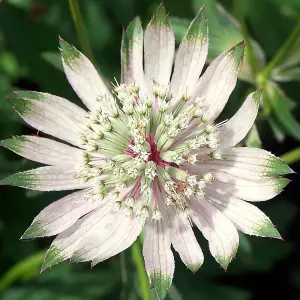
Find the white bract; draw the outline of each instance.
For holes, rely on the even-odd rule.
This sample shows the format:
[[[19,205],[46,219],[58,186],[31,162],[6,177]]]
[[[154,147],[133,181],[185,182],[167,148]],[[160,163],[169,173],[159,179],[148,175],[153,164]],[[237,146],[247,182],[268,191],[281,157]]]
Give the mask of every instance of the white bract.
[[[46,255],[43,269],[67,259],[74,261],[90,261],[94,265],[128,248],[144,229],[145,238],[143,251],[146,269],[151,283],[160,297],[164,298],[173,278],[174,262],[171,246],[178,252],[183,262],[194,272],[202,265],[204,258],[193,232],[192,225],[196,225],[208,241],[211,253],[225,270],[235,255],[239,244],[238,230],[251,235],[281,238],[267,216],[247,201],[263,201],[273,198],[286,186],[288,180],[279,176],[292,171],[278,158],[264,150],[244,147],[235,147],[248,133],[257,115],[261,90],[250,94],[236,114],[229,120],[219,124],[214,122],[225,106],[235,85],[244,54],[245,43],[241,42],[217,57],[200,77],[208,51],[208,27],[202,9],[193,21],[179,48],[174,63],[175,41],[164,7],[160,6],[143,34],[139,18],[132,21],[123,35],[121,53],[121,83],[114,83],[111,93],[92,64],[84,55],[64,41],[60,41],[64,69],[69,82],[89,111],[83,109],[62,98],[45,93],[25,91],[19,92],[10,101],[13,107],[26,122],[40,131],[63,141],[67,144],[36,136],[22,136],[2,141],[1,145],[27,158],[48,165],[33,170],[17,173],[2,180],[3,185],[13,185],[40,191],[80,190],[53,203],[41,211],[21,238],[28,239],[45,236],[57,235]]]

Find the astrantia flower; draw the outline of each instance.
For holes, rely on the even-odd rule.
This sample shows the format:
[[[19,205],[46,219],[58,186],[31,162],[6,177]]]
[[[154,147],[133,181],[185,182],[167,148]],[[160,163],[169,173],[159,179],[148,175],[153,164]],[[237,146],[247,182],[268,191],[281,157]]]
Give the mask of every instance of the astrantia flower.
[[[21,238],[25,239],[57,235],[46,255],[43,269],[67,259],[74,261],[90,261],[94,265],[128,248],[144,230],[145,236],[143,251],[146,268],[151,284],[162,299],[171,283],[174,271],[174,259],[171,249],[172,245],[188,268],[194,272],[203,264],[203,255],[194,235],[192,225],[196,225],[208,241],[210,252],[225,270],[236,253],[239,243],[238,230],[251,235],[281,238],[267,216],[249,202],[269,200],[282,191],[288,180],[279,176],[292,171],[278,158],[264,150],[244,147],[234,147],[244,138],[256,118],[261,90],[250,94],[236,114],[229,120],[219,124],[214,122],[223,109],[237,81],[237,74],[242,62],[245,44],[241,42],[215,59],[199,79],[207,55],[208,45],[207,23],[202,10],[194,19],[178,50],[172,72],[175,47],[174,36],[164,9],[161,5],[143,34],[139,18],[133,21],[123,35],[121,54],[122,66],[121,84],[115,82],[111,93],[92,64],[84,55],[61,39],[60,43],[65,73],[70,83],[89,111],[83,109],[60,97],[38,92],[17,92],[17,97],[10,99],[12,106],[27,123],[39,130],[63,141],[67,144],[36,136],[23,136],[2,141],[1,145],[27,158],[48,165],[32,170],[18,173],[2,180],[3,185],[13,185],[40,191],[80,190],[49,205],[37,216]]]

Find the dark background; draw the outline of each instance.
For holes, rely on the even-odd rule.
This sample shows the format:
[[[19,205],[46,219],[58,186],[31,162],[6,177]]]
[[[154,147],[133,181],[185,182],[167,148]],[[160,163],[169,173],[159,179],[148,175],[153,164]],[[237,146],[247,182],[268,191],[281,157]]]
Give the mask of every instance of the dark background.
[[[141,299],[138,275],[129,250],[97,266],[91,271],[88,264],[71,264],[63,263],[39,275],[43,254],[53,239],[48,238],[25,242],[18,240],[37,213],[49,203],[61,197],[64,193],[44,193],[9,187],[0,187],[0,299],[11,300],[44,300]],[[258,205],[271,219],[283,236],[284,241],[253,237],[241,235],[241,244],[236,258],[225,273],[209,254],[206,241],[197,233],[205,255],[205,264],[196,274],[191,274],[176,256],[176,268],[173,287],[168,297],[173,300],[190,299],[212,300],[281,299],[300,299],[300,287],[299,230],[300,226],[299,203],[299,183],[297,175],[292,175],[293,180],[283,193],[272,200]],[[27,127],[6,102],[5,98],[14,90],[26,89],[46,92],[67,98],[74,102],[80,103],[63,74],[58,56],[58,35],[81,50],[67,0],[4,0],[0,5],[0,140],[14,135],[36,134],[36,130]],[[145,27],[160,1],[146,0],[81,0],[80,6],[97,64],[108,81],[120,77],[120,43],[122,30],[134,16],[140,15]],[[219,2],[234,16],[243,11],[248,32],[260,45],[266,60],[257,60],[261,70],[265,63],[271,60],[284,43],[300,19],[300,0],[246,0],[234,1],[224,0]],[[273,73],[272,78],[286,95],[273,104],[267,116],[260,112],[256,125],[264,148],[279,156],[294,149],[298,149],[300,137],[296,121],[299,117],[300,74],[298,64],[300,60],[300,40],[295,51],[287,54],[287,58],[294,56],[299,59],[293,66],[293,76],[276,77]],[[239,30],[224,26],[219,30],[212,27],[210,57],[214,56],[244,38]],[[0,153],[0,179],[17,171],[29,169],[37,165],[1,148]],[[165,0],[165,6],[170,16],[191,20],[203,2],[215,3],[212,1],[199,1]],[[244,80],[239,81],[223,116],[231,115],[239,106],[247,93],[259,85],[247,71]],[[299,171],[299,153],[291,156],[286,156],[293,169]],[[176,19],[176,38],[180,39],[185,22]],[[214,17],[208,7],[207,14],[209,19]]]

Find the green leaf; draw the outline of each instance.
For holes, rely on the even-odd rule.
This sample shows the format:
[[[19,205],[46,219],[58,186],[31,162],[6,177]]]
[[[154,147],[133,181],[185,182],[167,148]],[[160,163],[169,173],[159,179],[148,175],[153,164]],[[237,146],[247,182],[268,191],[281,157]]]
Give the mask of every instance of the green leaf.
[[[25,197],[30,199],[31,198],[39,197],[45,193],[41,191],[30,190],[26,190],[25,193]]]
[[[20,278],[36,276],[39,272],[40,265],[42,264],[45,254],[45,250],[42,250],[42,251],[35,253],[32,255],[19,262],[8,270],[0,279],[0,293],[15,282],[17,280]]]
[[[247,147],[261,148],[262,144],[257,127],[255,124],[254,124],[251,129],[246,138],[246,139],[245,143]]]
[[[217,4],[217,12],[218,28],[215,29],[210,27],[210,34],[211,36],[209,53],[208,60],[212,60],[213,59],[222,52],[227,49],[232,45],[244,39],[239,22],[230,14],[219,4]],[[250,64],[249,53],[246,47],[244,62],[241,69],[239,73],[239,79],[252,83],[256,82],[254,77],[253,77],[251,65]],[[258,69],[263,69],[265,62],[265,55],[262,49],[258,43],[250,37],[250,40],[256,61]]]
[[[209,280],[209,276],[198,277],[194,276],[194,278],[185,279],[184,276],[178,280],[178,286],[183,296],[182,298],[188,300],[192,299],[209,300],[232,300],[236,299],[241,300],[251,300],[251,294],[249,291],[239,288],[233,287],[229,285],[217,284],[216,283],[215,279]],[[220,274],[220,270],[218,267],[218,274]],[[223,272],[225,275],[227,273]]]
[[[81,1],[80,5],[82,6],[82,11],[85,22],[86,30],[94,53],[100,50],[100,51],[106,47],[111,37],[113,24],[110,20],[108,15],[105,10],[105,3],[101,1],[95,0],[90,0],[88,1]],[[99,34],[99,28],[101,28],[101,34]],[[117,4],[120,5],[120,3]]]
[[[204,4],[204,11],[208,20],[210,42],[209,40],[209,51],[207,61],[210,62],[224,51],[229,49],[236,44],[243,40],[243,35],[241,31],[240,25],[221,5],[217,4],[216,9],[212,9],[213,3],[214,1],[195,0],[195,7],[197,7],[196,11]],[[190,22],[186,19],[175,18],[171,18],[171,23],[177,43],[181,41],[188,28]],[[239,79],[252,83],[256,82],[254,77],[253,77],[249,60],[249,55],[246,48],[244,61],[239,74]],[[258,68],[262,69],[265,63],[265,56],[263,51],[257,42],[252,39],[250,39],[255,56]],[[216,22],[211,22],[211,19],[216,20]],[[212,18],[211,15],[215,15],[217,16]],[[204,2],[208,2],[207,6]],[[211,11],[217,11],[214,13]]]
[[[16,77],[22,75],[21,68],[18,63],[16,56],[12,53],[10,52],[6,52],[2,51],[4,52],[0,52],[0,69],[1,69],[7,74],[12,77]]]
[[[251,244],[249,239],[247,235],[241,232],[237,232],[239,233],[239,251],[243,252],[243,255],[247,255],[247,256],[252,258],[253,252]]]
[[[36,287],[29,287],[25,288],[14,288],[5,293],[4,299],[3,297],[2,300],[24,300],[22,299],[31,300],[41,300],[39,299],[48,300],[55,300],[59,299],[68,300],[86,300],[88,299],[83,297],[72,295],[67,295],[62,291],[56,291],[50,288]]]
[[[181,42],[187,31],[191,22],[190,20],[176,17],[170,17],[170,21],[173,31],[174,31],[175,39],[177,42]]]
[[[281,60],[279,67],[282,68],[289,68],[298,65],[300,62],[300,36],[299,34],[300,26],[298,23],[298,33],[295,37],[295,39],[285,53]]]
[[[286,135],[284,129],[283,129],[281,124],[279,123],[277,119],[271,116],[268,118],[268,122],[275,137],[278,142],[282,143],[284,140]]]
[[[267,96],[275,115],[278,120],[283,126],[287,132],[289,134],[296,139],[300,141],[300,125],[295,118],[294,118],[285,102],[286,102],[285,98],[287,97],[281,89],[275,84],[271,82],[269,82],[266,87],[266,92]]]
[[[296,148],[280,156],[280,158],[288,164],[292,164],[300,160],[300,147]]]
[[[61,55],[59,53],[50,51],[46,51],[41,53],[42,58],[50,64],[57,69],[64,72],[61,58]]]
[[[300,67],[297,67],[293,68],[289,68],[285,69],[279,68],[274,69],[271,74],[271,78],[276,81],[283,82],[296,81],[300,81]],[[299,50],[300,52],[300,49]]]
[[[168,294],[168,299],[173,300],[183,300],[183,297],[174,284],[172,284],[170,288],[170,290]]]
[[[32,4],[34,0],[7,0],[8,3],[15,6],[19,8],[25,9],[29,9]]]

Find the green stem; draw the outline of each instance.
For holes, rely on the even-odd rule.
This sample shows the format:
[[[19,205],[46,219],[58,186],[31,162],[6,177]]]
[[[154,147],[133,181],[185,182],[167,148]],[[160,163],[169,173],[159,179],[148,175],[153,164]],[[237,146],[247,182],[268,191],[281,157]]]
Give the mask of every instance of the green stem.
[[[259,72],[259,66],[258,66],[250,36],[248,30],[245,20],[245,18],[243,10],[241,6],[241,0],[234,0],[234,6],[239,23],[240,22],[241,26],[241,30],[245,41],[247,46],[247,50],[249,57],[249,63],[251,68],[251,72],[254,79],[255,80],[256,80],[258,72]],[[271,106],[265,94],[263,97],[263,104],[260,116],[265,118],[269,116],[271,113]],[[260,82],[257,81],[257,88],[260,88]]]
[[[300,147],[299,147],[297,148],[296,148],[280,156],[280,158],[286,162],[288,164],[292,164],[300,160]]]
[[[0,293],[1,293],[7,288],[11,285],[17,280],[21,278],[28,278],[35,275],[39,274],[39,270],[43,262],[46,251],[47,250],[42,250],[30,256],[19,262],[7,271],[0,279]]]
[[[234,7],[236,12],[237,18],[241,25],[241,29],[243,36],[244,39],[246,43],[248,55],[249,55],[249,61],[251,68],[251,70],[254,80],[259,69],[257,63],[255,55],[248,30],[245,20],[245,18],[243,10],[240,4],[242,0],[234,0]]]
[[[69,0],[69,4],[72,16],[77,32],[79,41],[83,51],[86,56],[94,63],[95,63],[95,61],[91,46],[90,45],[89,41],[83,21],[78,2],[78,0]]]
[[[125,252],[121,252],[120,255],[120,261],[121,277],[122,287],[120,295],[120,299],[125,299],[125,294],[127,282],[128,281],[127,274],[126,265],[125,256]]]
[[[141,252],[142,254],[140,243],[138,239],[131,247],[131,252],[132,258],[136,266],[140,282],[141,289],[143,298],[141,299],[146,300],[151,300],[150,288],[149,285],[148,277],[145,270],[143,258]]]
[[[271,114],[272,110],[270,102],[268,96],[266,92],[264,92],[263,95],[263,105],[262,110],[260,114],[260,116],[264,118],[268,118]]]
[[[265,68],[263,72],[259,75],[260,79],[258,79],[262,82],[262,86],[268,80],[273,69],[274,69],[280,64],[282,60],[290,50],[294,43],[299,37],[300,33],[300,20],[295,27],[293,31],[289,37],[273,58]]]

